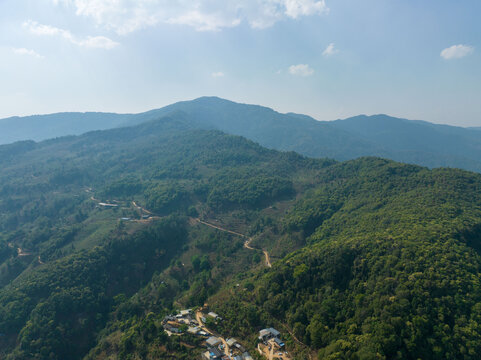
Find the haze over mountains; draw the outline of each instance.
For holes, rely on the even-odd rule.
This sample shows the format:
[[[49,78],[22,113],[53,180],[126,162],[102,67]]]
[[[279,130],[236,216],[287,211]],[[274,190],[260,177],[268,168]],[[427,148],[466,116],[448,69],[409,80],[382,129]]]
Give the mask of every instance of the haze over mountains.
[[[362,115],[343,120],[329,121],[318,121],[309,116],[291,113],[283,114],[262,106],[241,104],[215,97],[204,97],[189,101],[179,102],[159,109],[137,114],[93,113],[63,113],[22,117],[16,117],[0,120],[0,143],[9,143],[21,140],[32,140],[36,141],[68,135],[76,135],[91,131],[134,125],[166,116],[179,117],[189,121],[192,128],[217,129],[231,134],[243,136],[267,147],[279,150],[295,151],[311,157],[329,157],[338,160],[346,160],[364,156],[377,156],[430,167],[454,167],[481,172],[481,128],[464,128],[396,118],[385,115],[366,116]]]

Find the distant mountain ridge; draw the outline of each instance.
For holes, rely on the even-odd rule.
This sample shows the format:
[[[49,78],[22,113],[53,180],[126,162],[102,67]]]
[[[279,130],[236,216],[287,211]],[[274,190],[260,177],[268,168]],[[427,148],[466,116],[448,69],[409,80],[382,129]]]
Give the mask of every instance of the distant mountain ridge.
[[[64,112],[44,115],[36,115],[21,117],[16,116],[2,119],[0,119],[0,144],[12,143],[17,141],[28,140],[39,141],[62,136],[71,135],[79,135],[86,132],[94,130],[103,130],[122,126],[131,115],[110,113],[94,112]]]
[[[195,128],[216,129],[232,134],[243,136],[269,148],[286,151],[295,151],[311,157],[328,157],[340,160],[346,160],[364,156],[377,156],[430,167],[456,167],[481,172],[481,128],[466,128],[433,124],[428,122],[395,118],[387,115],[361,115],[343,120],[329,121],[318,121],[307,115],[290,113],[282,114],[266,107],[236,103],[215,97],[202,97],[194,100],[178,102],[159,109],[137,114],[91,113],[64,113],[11,118],[0,120],[0,143],[8,143],[20,140],[39,140],[68,135],[78,135],[89,131],[134,125],[168,116],[186,118]]]
[[[198,359],[205,351],[204,338],[182,333],[188,329],[178,323],[179,336],[168,336],[163,327],[165,316],[175,309],[206,306],[224,319],[211,325],[220,336],[241,339],[243,347],[253,355],[256,351],[258,330],[271,326],[282,330],[288,351],[296,359],[361,359],[476,359],[481,350],[481,175],[456,169],[431,169],[370,157],[343,162],[308,158],[295,153],[269,150],[245,138],[203,128],[222,123],[214,112],[205,115],[205,124],[185,109],[174,109],[168,116],[136,125],[37,142],[26,141],[0,146],[0,359],[12,360]],[[268,115],[262,108],[249,108],[251,114],[238,120],[249,124]],[[290,130],[290,119],[284,119],[285,128],[277,134]],[[258,123],[259,133],[267,129]],[[225,108],[220,113],[231,117]]]

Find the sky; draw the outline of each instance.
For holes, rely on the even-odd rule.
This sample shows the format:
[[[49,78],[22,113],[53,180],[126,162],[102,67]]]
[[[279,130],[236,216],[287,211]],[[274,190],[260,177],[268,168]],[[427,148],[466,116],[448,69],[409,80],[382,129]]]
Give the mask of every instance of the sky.
[[[278,111],[308,114],[319,120],[332,120],[362,114],[387,114],[399,117],[462,126],[481,126],[481,0],[134,0],[0,0],[0,117],[72,111],[100,111],[135,113],[202,96],[217,96],[239,102],[268,106]]]

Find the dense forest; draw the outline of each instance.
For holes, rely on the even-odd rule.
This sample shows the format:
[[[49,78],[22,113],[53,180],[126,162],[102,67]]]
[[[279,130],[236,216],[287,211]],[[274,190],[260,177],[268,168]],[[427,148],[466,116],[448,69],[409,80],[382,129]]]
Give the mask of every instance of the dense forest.
[[[222,315],[223,321],[210,325],[218,331],[245,340],[244,344],[254,355],[258,330],[272,325],[281,330],[291,353],[295,359],[476,359],[481,350],[481,175],[457,169],[432,169],[371,157],[342,162],[326,159],[310,159],[292,152],[271,151],[249,140],[214,130],[199,129],[185,113],[133,126],[38,142],[20,142],[0,147],[0,359],[191,359],[200,357],[202,342],[194,336],[167,336],[161,325],[162,317],[182,308],[206,306]],[[269,254],[272,267],[265,266],[264,252]]]
[[[479,176],[464,172],[441,169],[430,171],[422,168],[375,159],[362,159],[329,167],[323,173],[324,183],[301,198],[283,219],[282,226],[286,233],[299,232],[308,245],[276,263],[271,271],[265,274],[257,274],[247,281],[255,286],[243,300],[219,294],[217,302],[220,312],[248,310],[270,315],[278,322],[287,326],[304,345],[318,350],[319,358],[340,359],[445,359],[475,359],[481,350],[480,325],[481,296],[479,243],[481,236],[479,224],[481,219],[480,194],[481,184]],[[242,323],[234,322],[225,325],[235,331],[243,331]]]

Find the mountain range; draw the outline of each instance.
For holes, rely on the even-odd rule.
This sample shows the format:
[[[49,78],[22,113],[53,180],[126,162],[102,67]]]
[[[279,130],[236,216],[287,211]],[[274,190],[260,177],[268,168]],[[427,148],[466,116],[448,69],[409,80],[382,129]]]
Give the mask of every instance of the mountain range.
[[[0,146],[0,359],[12,360],[197,359],[206,350],[204,337],[190,334],[186,325],[170,321],[181,335],[169,337],[164,329],[166,316],[190,308],[204,315],[215,311],[223,320],[205,320],[205,327],[221,337],[238,339],[249,353],[256,356],[259,330],[270,327],[278,329],[292,359],[476,359],[481,351],[481,175],[458,169],[432,169],[369,156],[342,162],[269,149],[243,137],[227,134],[216,128],[225,121],[213,113],[187,111],[196,102],[131,119],[134,125],[41,141],[24,141]],[[266,109],[258,107],[247,107],[252,113],[234,119],[253,126]],[[302,115],[281,115],[288,130]],[[233,113],[244,106],[221,101]],[[269,110],[274,122],[280,116]],[[317,126],[314,120],[300,119]]]
[[[481,172],[481,128],[464,128],[396,118],[386,115],[358,116],[342,120],[330,121],[318,121],[309,116],[291,113],[283,114],[262,106],[241,104],[215,97],[204,97],[189,101],[179,102],[159,109],[137,114],[92,113],[63,113],[11,118],[0,120],[0,143],[9,143],[21,140],[32,140],[36,141],[68,135],[78,135],[89,131],[134,125],[166,116],[187,118],[193,128],[206,129],[217,129],[231,134],[243,136],[269,148],[286,151],[294,151],[310,157],[327,157],[339,160],[353,159],[364,156],[376,156],[431,167],[452,167]]]

